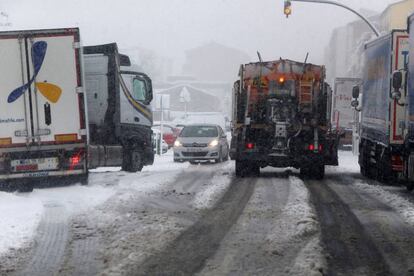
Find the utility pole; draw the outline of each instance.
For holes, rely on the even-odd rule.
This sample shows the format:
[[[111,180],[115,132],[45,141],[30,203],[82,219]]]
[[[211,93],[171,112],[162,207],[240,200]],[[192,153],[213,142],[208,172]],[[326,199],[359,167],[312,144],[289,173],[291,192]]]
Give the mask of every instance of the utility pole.
[[[373,24],[365,17],[361,14],[359,13],[355,10],[345,5],[338,2],[326,0],[285,0],[285,5],[284,12],[287,17],[292,14],[291,6],[291,2],[295,1],[296,2],[302,2],[315,3],[328,4],[338,6],[346,9],[352,12],[361,18],[371,29],[375,34],[377,37],[381,36],[379,32]]]

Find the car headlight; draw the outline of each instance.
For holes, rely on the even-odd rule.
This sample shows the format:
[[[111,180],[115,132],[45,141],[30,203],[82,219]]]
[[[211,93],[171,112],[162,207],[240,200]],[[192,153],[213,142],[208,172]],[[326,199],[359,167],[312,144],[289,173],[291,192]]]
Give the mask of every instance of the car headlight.
[[[218,145],[219,144],[218,140],[214,140],[210,142],[209,145],[210,147],[214,147]]]
[[[174,143],[174,147],[181,147],[182,145],[183,144],[179,141],[177,139]]]

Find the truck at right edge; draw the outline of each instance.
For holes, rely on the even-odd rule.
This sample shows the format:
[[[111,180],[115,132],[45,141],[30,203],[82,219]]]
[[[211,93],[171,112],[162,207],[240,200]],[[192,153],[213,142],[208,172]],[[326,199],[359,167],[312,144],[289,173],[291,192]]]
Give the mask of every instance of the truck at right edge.
[[[362,102],[358,108],[359,86],[353,87],[353,105],[356,109],[361,111],[359,152],[359,162],[361,174],[367,177],[383,182],[393,182],[400,181],[404,182],[409,190],[414,189],[414,120],[414,94],[412,81],[414,70],[413,65],[414,57],[410,57],[411,63],[409,63],[409,53],[414,53],[408,50],[414,46],[414,35],[411,31],[410,38],[406,30],[392,30],[390,33],[371,41],[365,45],[365,54],[364,73],[362,83]],[[408,22],[412,25],[413,15]],[[410,76],[406,73],[410,70]]]

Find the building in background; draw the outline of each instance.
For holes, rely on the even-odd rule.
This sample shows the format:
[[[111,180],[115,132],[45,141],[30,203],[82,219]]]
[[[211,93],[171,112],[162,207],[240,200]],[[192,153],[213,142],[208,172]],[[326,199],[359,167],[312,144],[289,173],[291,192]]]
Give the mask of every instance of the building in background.
[[[327,79],[330,84],[334,84],[334,79],[338,77],[345,77],[352,78],[359,77],[362,73],[362,65],[363,59],[361,58],[365,42],[374,37],[374,34],[367,24],[361,20],[356,20],[344,26],[339,27],[333,30],[329,43],[325,51],[325,63],[327,70]],[[361,10],[360,12],[369,18],[370,21],[377,26],[379,21],[379,15],[375,14],[375,12],[367,10]]]
[[[413,12],[414,8],[414,0],[405,0],[390,5],[384,10],[380,17],[380,22],[379,26],[381,32],[388,32],[394,29],[407,29],[407,17]]]
[[[366,23],[361,20],[357,20],[346,25],[335,29],[332,33],[330,41],[325,52],[325,64],[327,68],[327,79],[329,83],[333,84],[335,77],[359,78],[362,76],[363,66],[363,52],[365,43],[376,37]],[[369,19],[383,35],[394,29],[406,29],[407,25],[407,18],[414,10],[414,0],[405,0],[390,5],[380,14],[367,10],[362,10],[361,13],[369,18]]]
[[[198,112],[202,113],[209,112],[214,112],[223,113],[222,101],[217,97],[201,89],[199,89],[187,84],[182,84],[171,87],[163,89],[156,88],[155,95],[169,95],[169,109],[164,111],[164,120],[168,121],[172,121],[176,118],[181,117],[187,113],[193,113]],[[159,121],[161,118],[161,111],[154,108],[154,121]]]

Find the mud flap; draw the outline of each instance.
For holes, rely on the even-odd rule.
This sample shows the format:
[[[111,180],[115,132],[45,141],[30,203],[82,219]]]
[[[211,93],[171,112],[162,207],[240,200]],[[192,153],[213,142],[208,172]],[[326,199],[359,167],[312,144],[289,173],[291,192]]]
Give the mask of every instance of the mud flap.
[[[336,166],[338,165],[338,152],[339,138],[341,138],[337,135],[333,136],[327,137],[326,142],[326,149],[324,152],[324,157],[325,165],[329,165]]]

